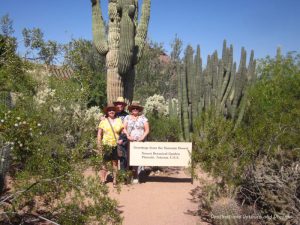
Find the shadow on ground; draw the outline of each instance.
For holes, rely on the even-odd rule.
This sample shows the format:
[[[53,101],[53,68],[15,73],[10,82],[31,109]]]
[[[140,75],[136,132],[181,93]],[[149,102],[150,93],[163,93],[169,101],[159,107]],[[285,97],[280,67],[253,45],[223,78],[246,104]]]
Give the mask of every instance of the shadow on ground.
[[[176,183],[174,182],[181,183],[190,183],[192,182],[192,178],[187,178],[169,177],[177,174],[177,170],[176,172],[172,171],[172,173],[167,172],[169,173],[164,172],[163,175],[151,175],[152,172],[153,174],[153,170],[151,169],[147,169],[142,171],[141,172],[139,175],[139,180],[141,183],[152,182],[163,182]]]

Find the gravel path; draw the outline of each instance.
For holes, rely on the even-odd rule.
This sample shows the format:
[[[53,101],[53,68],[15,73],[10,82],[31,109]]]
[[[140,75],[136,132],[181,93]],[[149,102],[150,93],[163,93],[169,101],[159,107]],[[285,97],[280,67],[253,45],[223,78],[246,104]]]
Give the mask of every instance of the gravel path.
[[[177,168],[169,168],[161,172],[157,171],[156,173],[151,172],[150,174],[144,177],[144,182],[139,184],[127,185],[122,185],[120,194],[116,189],[113,188],[111,183],[106,184],[110,187],[110,196],[119,202],[119,209],[124,219],[123,224],[127,225],[202,225],[207,224],[200,221],[200,219],[195,213],[197,210],[198,205],[192,200],[191,191],[198,186],[197,180],[191,185],[191,178],[185,173],[183,169]]]

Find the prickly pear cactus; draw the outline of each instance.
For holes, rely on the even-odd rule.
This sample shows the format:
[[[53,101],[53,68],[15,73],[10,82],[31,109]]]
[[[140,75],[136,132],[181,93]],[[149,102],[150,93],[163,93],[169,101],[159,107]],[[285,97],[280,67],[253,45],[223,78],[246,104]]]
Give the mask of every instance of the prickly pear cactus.
[[[228,198],[221,198],[212,204],[212,217],[215,225],[242,225],[242,219],[241,210],[240,208],[234,199]]]
[[[94,43],[99,53],[106,56],[107,76],[107,101],[110,103],[117,99],[117,97],[122,96],[129,102],[131,102],[133,98],[134,83],[135,75],[135,66],[138,62],[142,54],[146,39],[150,14],[150,6],[151,0],[144,0],[143,3],[140,21],[138,21],[138,0],[110,0],[108,6],[109,21],[108,22],[108,33],[106,38],[105,27],[100,6],[100,0],[91,0],[92,4],[92,26]]]

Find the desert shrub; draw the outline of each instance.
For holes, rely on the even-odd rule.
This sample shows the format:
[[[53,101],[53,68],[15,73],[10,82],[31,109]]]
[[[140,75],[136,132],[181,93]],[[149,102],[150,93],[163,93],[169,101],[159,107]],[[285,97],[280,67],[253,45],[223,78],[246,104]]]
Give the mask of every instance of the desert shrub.
[[[164,141],[162,142],[168,141],[172,141],[174,142],[179,141],[180,130],[179,129],[179,123],[177,119],[178,118],[174,118],[164,117],[166,116],[159,117],[152,115],[148,115],[147,118],[149,119],[150,129],[150,133],[148,139],[150,141]]]
[[[89,109],[86,105],[87,94],[80,89],[80,84],[71,80],[62,81],[49,78],[47,85],[38,88],[36,96],[24,95],[19,98],[15,107],[9,111],[0,111],[0,134],[11,147],[12,160],[10,167],[10,174],[13,179],[13,189],[8,196],[3,196],[4,201],[3,210],[10,220],[19,223],[43,216],[48,219],[64,224],[83,224],[95,221],[104,224],[110,223],[117,224],[122,221],[116,210],[116,203],[107,197],[107,188],[99,183],[98,179],[92,179],[82,176],[86,167],[90,166],[89,159],[83,159],[88,155],[92,155],[96,145],[95,141],[98,121],[101,114],[100,109],[96,107]],[[96,157],[100,166],[102,161],[101,157]]]
[[[260,62],[258,71],[260,76],[256,84],[249,92],[249,102],[241,127],[235,130],[232,123],[222,118],[215,118],[213,112],[206,113],[196,120],[196,128],[193,135],[196,149],[194,158],[205,170],[210,172],[218,180],[222,180],[218,184],[219,188],[226,188],[235,189],[239,200],[256,208],[260,214],[259,216],[268,224],[294,224],[299,221],[300,211],[298,205],[300,194],[300,187],[298,166],[300,162],[299,146],[300,136],[300,78],[299,55],[289,54],[285,57],[278,55],[274,60],[268,57]]]
[[[256,204],[265,218],[273,218],[267,223],[272,224],[294,224],[300,219],[300,210],[297,203],[300,199],[300,187],[298,166],[300,162],[300,154],[299,150],[300,140],[300,67],[298,55],[289,54],[285,57],[278,55],[276,59],[267,58],[261,62],[261,79],[250,94],[250,101],[251,105],[246,114],[243,128],[249,145],[253,152],[253,163],[247,169],[245,173],[245,178],[242,184],[244,200]],[[291,208],[286,208],[287,204]]]
[[[73,40],[64,46],[65,53],[64,64],[65,64],[72,69],[74,73],[72,77],[74,80],[81,84],[82,88],[84,88],[87,96],[87,104],[89,107],[94,106],[100,106],[102,107],[106,105],[106,77],[105,79],[106,72],[105,61],[105,57],[99,54],[94,46],[91,41],[89,41],[82,39],[77,40]]]
[[[0,34],[0,93],[1,97],[0,110],[1,186],[3,179],[3,167],[8,164],[9,177],[10,183],[1,195],[0,204],[1,214],[0,218],[1,224],[29,224],[45,222],[45,218],[60,224],[87,224],[91,223],[106,224],[121,224],[121,218],[116,209],[117,203],[108,197],[108,190],[106,186],[100,184],[97,175],[90,177],[85,177],[83,173],[87,167],[91,166],[92,159],[100,168],[103,158],[94,155],[95,144],[98,120],[101,114],[100,109],[96,107],[88,108],[91,87],[86,80],[81,79],[79,72],[72,79],[62,80],[56,78],[46,77],[39,73],[34,64],[22,60],[16,53],[17,41],[8,32]],[[12,101],[6,97],[13,92],[18,94],[13,108],[9,102]],[[3,156],[3,146],[9,150],[9,160]],[[82,72],[91,71],[87,69]]]
[[[179,141],[179,122],[177,118],[175,117],[169,117],[168,114],[168,104],[165,100],[163,96],[158,95],[154,95],[147,98],[144,109],[144,111],[149,121],[150,127],[150,133],[148,139],[150,141]]]
[[[216,117],[213,111],[203,113],[195,122],[195,130],[193,134],[193,138],[195,150],[192,158],[206,171],[210,172],[210,174],[217,178],[221,178],[224,186],[224,183],[235,186],[240,182],[241,174],[244,166],[248,158],[247,153],[243,152],[236,134],[239,131],[234,131],[234,124],[231,120],[227,120],[223,117]]]

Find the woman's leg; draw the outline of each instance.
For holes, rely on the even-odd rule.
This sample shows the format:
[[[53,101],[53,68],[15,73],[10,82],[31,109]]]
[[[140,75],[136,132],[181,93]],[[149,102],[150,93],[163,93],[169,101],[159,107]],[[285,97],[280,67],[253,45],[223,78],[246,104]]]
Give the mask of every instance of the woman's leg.
[[[118,164],[118,160],[112,160],[113,174],[113,183],[115,186],[117,182],[117,178]]]
[[[100,170],[100,179],[101,183],[105,183],[106,182],[107,174],[107,170],[104,165],[103,165]]]

